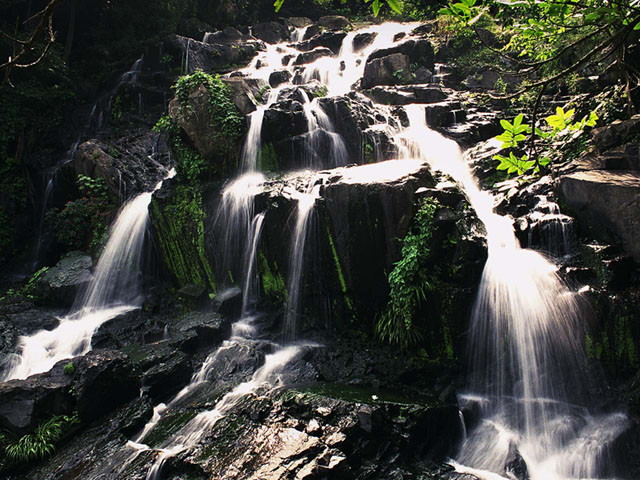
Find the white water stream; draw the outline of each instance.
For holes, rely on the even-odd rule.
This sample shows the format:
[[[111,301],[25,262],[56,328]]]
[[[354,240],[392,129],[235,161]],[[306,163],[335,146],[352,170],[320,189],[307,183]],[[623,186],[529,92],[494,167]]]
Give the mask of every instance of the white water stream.
[[[473,369],[471,395],[459,397],[463,407],[475,402],[483,413],[479,426],[469,433],[454,464],[460,473],[470,473],[487,480],[510,478],[509,464],[517,451],[526,464],[531,480],[595,479],[607,474],[607,456],[612,443],[631,424],[626,415],[620,413],[593,415],[588,411],[585,372],[586,358],[581,341],[583,337],[582,306],[579,296],[566,287],[557,274],[557,267],[539,252],[520,248],[510,219],[493,213],[493,198],[489,193],[480,191],[456,143],[427,128],[423,105],[410,105],[405,108],[411,125],[396,136],[405,157],[424,159],[435,169],[451,176],[460,186],[487,231],[488,256],[472,315],[469,336],[470,363]]]
[[[148,222],[148,208],[153,192],[145,192],[130,200],[121,210],[109,231],[108,240],[99,259],[91,280],[85,291],[78,295],[70,314],[60,319],[58,327],[52,330],[41,330],[32,335],[18,337],[18,354],[9,359],[9,364],[4,373],[3,380],[22,379],[34,374],[49,371],[58,361],[87,353],[91,348],[91,339],[95,331],[105,322],[117,316],[140,307],[142,300],[139,281],[144,239]],[[161,187],[163,182],[159,182],[154,191]],[[172,171],[168,176],[173,176],[176,171]]]

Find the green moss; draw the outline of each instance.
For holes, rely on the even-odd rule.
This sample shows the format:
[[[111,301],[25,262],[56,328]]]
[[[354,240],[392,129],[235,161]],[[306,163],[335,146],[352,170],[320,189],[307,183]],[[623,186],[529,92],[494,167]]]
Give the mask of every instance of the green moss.
[[[154,198],[150,206],[150,213],[153,225],[156,230],[160,249],[165,263],[176,280],[179,288],[189,283],[200,285],[206,289],[216,292],[216,285],[215,278],[205,250],[204,225],[205,213],[202,206],[202,194],[195,188],[190,186],[178,185],[170,198],[161,202]]]
[[[258,269],[265,297],[269,302],[275,305],[285,305],[288,294],[286,284],[283,277],[279,272],[277,264],[273,263],[273,271],[270,267],[269,263],[263,252],[259,251],[258,254]]]
[[[260,170],[264,172],[272,172],[279,171],[279,160],[274,147],[272,143],[268,143],[263,146],[261,152],[261,161]]]
[[[185,411],[173,414],[169,413],[165,415],[158,425],[143,439],[144,443],[153,448],[159,446],[174,434],[182,427],[190,421],[196,416],[197,412],[196,410],[187,410]]]
[[[343,272],[333,238],[329,227],[327,225],[327,233],[329,244],[332,254],[338,277],[339,282],[343,295],[344,301],[352,315],[352,320],[356,318],[354,309],[353,304],[350,297],[348,293],[347,285],[345,280]]]

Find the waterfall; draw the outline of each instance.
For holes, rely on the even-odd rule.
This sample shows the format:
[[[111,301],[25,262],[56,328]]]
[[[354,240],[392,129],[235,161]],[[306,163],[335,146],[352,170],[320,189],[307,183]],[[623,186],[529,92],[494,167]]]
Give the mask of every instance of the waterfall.
[[[123,313],[139,308],[142,302],[139,280],[143,246],[148,220],[148,208],[153,192],[145,192],[130,200],[120,211],[109,231],[108,240],[100,257],[91,280],[86,290],[77,296],[70,314],[60,319],[58,327],[51,331],[41,330],[32,335],[19,337],[18,344],[19,354],[10,359],[10,364],[3,376],[3,380],[22,379],[34,374],[48,371],[60,360],[87,353],[91,348],[91,339],[95,331],[105,322]],[[161,187],[161,181],[153,191]]]
[[[449,175],[458,183],[487,230],[488,256],[473,310],[469,335],[470,363],[473,369],[469,395],[460,397],[461,403],[477,402],[483,412],[479,427],[469,433],[454,464],[460,473],[472,473],[484,479],[507,478],[509,460],[516,451],[525,461],[531,480],[550,480],[570,478],[600,478],[605,472],[603,462],[609,446],[630,423],[624,414],[591,415],[585,405],[588,398],[584,370],[586,359],[582,344],[582,310],[579,296],[564,285],[557,273],[557,267],[540,253],[521,248],[515,236],[510,219],[493,213],[493,198],[489,193],[480,191],[456,144],[428,128],[423,105],[408,105],[406,110],[410,123],[409,127],[397,135],[400,150],[406,158],[420,158],[428,162],[433,168]]]
[[[245,254],[245,266],[244,270],[245,274],[242,296],[242,309],[241,318],[246,317],[251,309],[257,301],[258,291],[258,284],[255,265],[258,247],[265,215],[263,212],[256,215],[252,221],[249,238],[251,239],[248,245],[248,250]]]
[[[253,172],[244,174],[227,185],[223,190],[221,199],[214,218],[214,228],[218,235],[217,253],[219,258],[218,275],[224,284],[234,283],[234,274],[244,275],[239,270],[246,262],[246,255],[249,250],[252,223],[254,219],[254,198],[261,192],[265,178],[262,174]],[[242,277],[237,279],[242,282]]]
[[[296,221],[292,236],[289,260],[289,267],[287,287],[287,299],[284,317],[284,332],[285,340],[290,342],[296,339],[296,328],[297,318],[300,312],[301,283],[303,270],[306,241],[307,235],[309,228],[309,221],[316,199],[319,197],[320,185],[315,183],[315,177],[312,178],[306,191],[302,193],[296,191],[297,201],[297,206]]]

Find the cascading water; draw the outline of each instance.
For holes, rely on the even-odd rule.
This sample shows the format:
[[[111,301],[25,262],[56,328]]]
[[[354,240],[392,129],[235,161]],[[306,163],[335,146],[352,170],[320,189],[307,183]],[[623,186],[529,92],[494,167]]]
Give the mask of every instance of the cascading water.
[[[288,294],[284,318],[284,335],[286,341],[291,342],[296,339],[296,325],[300,307],[301,281],[303,269],[305,249],[310,217],[317,198],[319,198],[320,184],[316,184],[316,180],[313,176],[306,192],[302,193],[296,191],[297,203],[296,223],[292,234],[290,259],[287,287]]]
[[[475,402],[482,413],[479,426],[469,433],[454,464],[461,473],[472,473],[484,479],[510,478],[510,463],[517,453],[525,461],[531,480],[600,478],[608,473],[607,452],[612,443],[630,424],[624,414],[591,415],[586,407],[587,394],[584,373],[586,358],[580,341],[582,330],[582,308],[578,295],[568,289],[557,275],[557,267],[537,252],[520,248],[509,219],[493,213],[493,198],[488,193],[480,191],[456,144],[428,128],[423,106],[411,105],[405,108],[411,125],[396,136],[405,157],[424,159],[435,169],[451,176],[460,185],[487,231],[488,255],[472,316],[469,337],[472,372],[471,394],[459,397],[463,406]]]
[[[30,336],[19,337],[18,346],[19,354],[10,359],[10,363],[3,376],[4,380],[25,378],[33,374],[47,371],[60,360],[87,353],[91,348],[91,336],[102,324],[120,314],[139,308],[142,300],[139,281],[143,244],[148,221],[148,208],[153,192],[146,192],[135,197],[122,208],[110,229],[108,239],[87,289],[77,297],[71,312],[67,317],[61,318],[59,326],[52,331],[42,330]],[[161,181],[153,191],[161,187]]]

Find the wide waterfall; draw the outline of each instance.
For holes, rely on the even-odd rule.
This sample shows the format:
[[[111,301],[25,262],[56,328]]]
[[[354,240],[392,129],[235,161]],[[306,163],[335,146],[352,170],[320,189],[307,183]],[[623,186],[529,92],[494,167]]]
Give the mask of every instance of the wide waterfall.
[[[472,375],[468,393],[461,395],[459,401],[465,407],[476,403],[481,413],[480,424],[470,432],[453,464],[463,473],[471,473],[485,479],[508,478],[518,465],[517,458],[522,457],[531,480],[590,479],[601,478],[608,473],[608,454],[613,442],[631,423],[623,413],[591,414],[585,373],[586,357],[582,343],[584,306],[578,294],[568,289],[558,275],[556,265],[539,252],[521,248],[509,219],[493,213],[493,196],[479,189],[456,143],[429,129],[423,106],[410,104],[405,108],[411,125],[396,136],[406,157],[424,159],[435,169],[449,175],[458,183],[486,228],[488,255],[471,318],[468,346]]]
[[[96,330],[104,323],[117,316],[140,307],[143,299],[139,281],[144,242],[149,217],[148,210],[153,192],[145,192],[133,198],[123,206],[108,233],[108,240],[100,257],[88,287],[77,296],[70,314],[60,320],[58,327],[50,331],[42,330],[30,336],[20,337],[18,347],[20,353],[10,360],[10,364],[3,375],[5,380],[25,378],[36,373],[46,372],[58,361],[87,353],[91,348],[91,339]],[[153,191],[161,187],[161,181]],[[169,177],[174,175],[176,171],[171,171]]]
[[[197,185],[177,183],[194,191],[205,212],[199,218],[200,257],[212,256],[210,265],[223,292],[175,284],[158,320],[146,311],[139,316],[164,333],[114,347],[125,352],[136,381],[126,412],[111,410],[108,455],[76,467],[66,456],[59,474],[90,480],[196,478],[373,478],[379,459],[393,464],[407,452],[409,466],[432,462],[429,441],[412,451],[408,444],[434,433],[447,438],[447,452],[434,454],[443,476],[398,467],[388,478],[421,478],[505,480],[603,480],[618,474],[611,456],[620,437],[633,424],[628,414],[595,409],[584,343],[589,303],[563,281],[555,257],[520,246],[511,217],[496,213],[496,197],[481,189],[459,144],[430,128],[427,102],[456,119],[441,85],[390,81],[365,90],[362,80],[370,54],[418,38],[417,23],[386,23],[347,32],[313,61],[300,61],[308,27],[287,30],[292,43],[259,43],[249,64],[224,78],[264,86],[260,95],[244,92],[255,104],[246,115],[247,135],[238,149],[237,169],[226,182],[211,175]],[[469,373],[464,391],[454,395],[460,372],[433,375],[434,389],[420,398],[381,400],[384,388],[404,389],[404,380],[378,381],[406,358],[417,363],[401,373],[415,383],[406,391],[422,395],[424,373],[442,360],[423,343],[418,360],[394,347],[371,345],[381,305],[388,301],[391,273],[406,255],[401,239],[415,233],[424,204],[451,217],[432,220],[428,227],[444,235],[436,241],[453,251],[459,222],[474,223],[473,247],[479,251],[465,293],[477,288],[467,332]],[[144,305],[140,277],[152,196],[162,182],[153,191],[142,193],[122,205],[90,281],[56,329],[23,337],[1,380],[21,379],[49,370],[59,361],[90,352],[92,337],[104,323]],[[262,457],[249,448],[238,461],[226,463],[216,439],[239,441],[242,421],[261,431],[242,440],[256,443],[264,456],[289,455],[295,462],[264,474]],[[569,257],[569,219],[549,197],[537,196],[541,212],[530,216],[531,222],[557,221],[549,254]],[[183,65],[196,61],[206,45],[187,38]],[[338,105],[355,112],[352,129],[344,134]],[[274,168],[266,159],[277,147],[293,153]],[[298,130],[280,136],[280,110]],[[316,330],[324,312],[314,312],[315,302],[337,314]],[[314,389],[323,383],[346,391],[323,397]],[[304,338],[330,343],[335,340],[339,347],[328,353]],[[267,416],[278,428],[263,445],[258,443],[270,432],[261,422]],[[416,289],[421,316],[430,307],[422,290]],[[370,358],[380,353],[394,358],[388,364],[377,363]],[[340,331],[332,322],[339,318],[352,332]],[[265,91],[274,72],[283,79]],[[438,193],[453,199],[443,210]],[[451,303],[469,301],[446,292]],[[303,465],[309,451],[320,460]],[[356,250],[369,239],[377,248]],[[390,447],[400,435],[401,454]],[[382,280],[369,289],[367,275]],[[406,71],[427,68],[406,62]],[[139,63],[125,79],[137,77]],[[218,32],[205,35],[205,43],[222,33]],[[349,381],[336,377],[349,370]],[[257,39],[237,30],[239,38]],[[239,39],[229,49],[242,50]],[[433,256],[423,262],[430,269]]]

